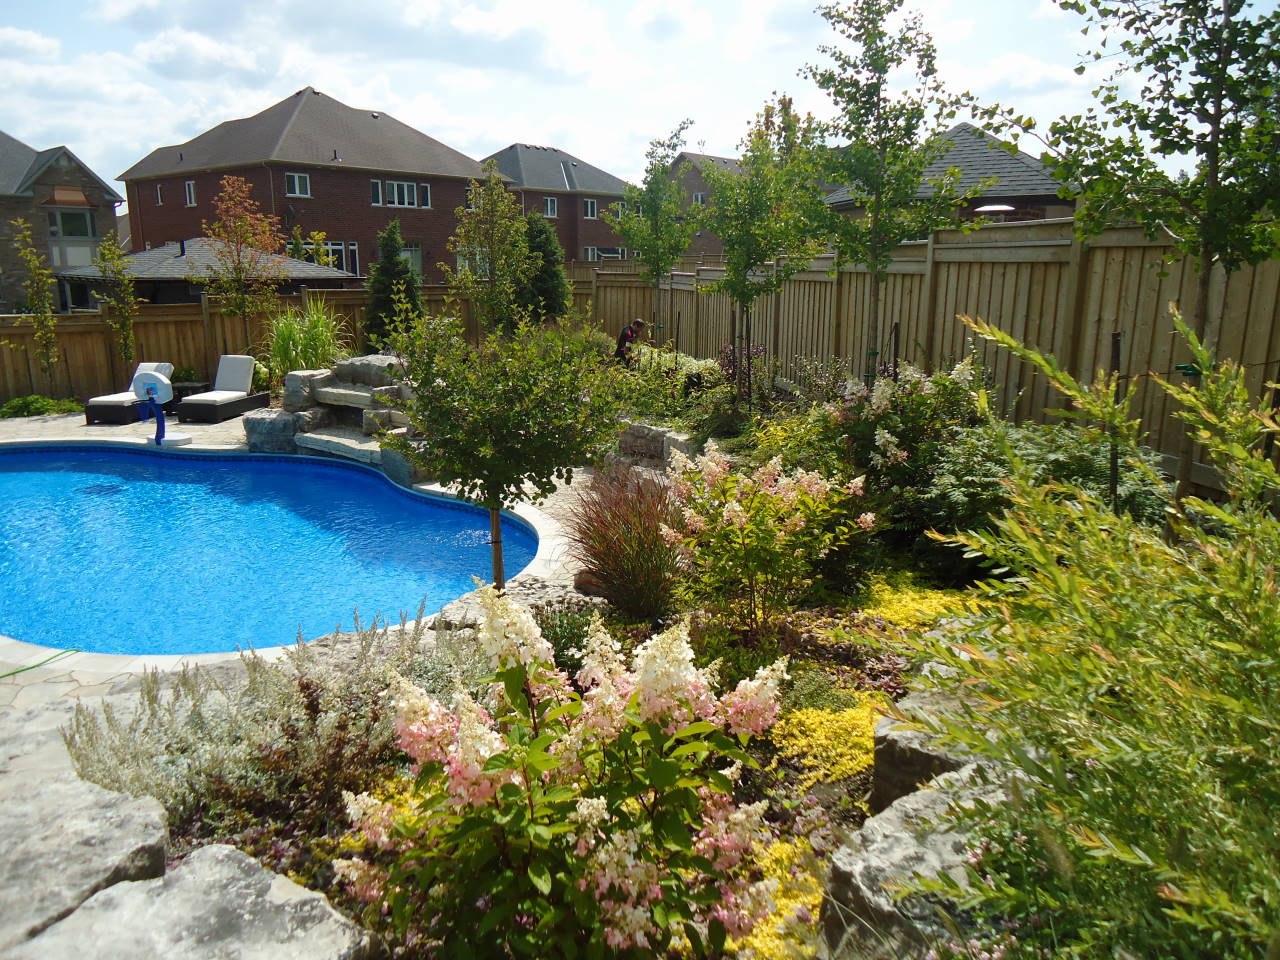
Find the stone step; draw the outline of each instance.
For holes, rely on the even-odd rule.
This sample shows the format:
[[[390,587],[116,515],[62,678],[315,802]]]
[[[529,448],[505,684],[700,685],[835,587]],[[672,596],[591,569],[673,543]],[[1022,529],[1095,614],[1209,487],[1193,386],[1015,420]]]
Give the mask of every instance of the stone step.
[[[335,382],[331,384],[314,387],[313,395],[316,402],[338,406],[344,406],[362,409],[368,409],[382,405],[375,402],[374,388],[370,386],[350,383]]]
[[[313,451],[375,466],[380,466],[382,458],[382,451],[377,441],[364,435],[361,429],[352,427],[330,426],[308,433],[297,433],[294,438],[300,453],[306,454]]]

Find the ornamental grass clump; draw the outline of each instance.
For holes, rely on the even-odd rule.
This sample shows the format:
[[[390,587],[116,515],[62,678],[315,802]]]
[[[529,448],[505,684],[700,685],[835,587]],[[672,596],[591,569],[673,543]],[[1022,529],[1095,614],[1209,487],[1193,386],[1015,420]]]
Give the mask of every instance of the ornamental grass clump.
[[[800,598],[812,581],[813,566],[837,545],[847,542],[858,531],[868,532],[875,526],[875,515],[869,511],[858,513],[856,505],[864,492],[861,477],[840,485],[811,472],[784,473],[777,458],[749,474],[735,474],[713,443],[708,445],[706,454],[693,463],[677,452],[671,470],[672,486],[679,508],[679,522],[663,530],[666,541],[682,549],[683,565],[680,594],[690,604],[706,608],[731,623],[752,631],[779,615]]]
[[[1226,485],[1224,504],[1185,498],[1173,513],[1169,538],[1092,497],[1036,484],[1024,469],[1011,476],[1008,508],[990,529],[956,539],[1008,571],[983,588],[988,600],[946,639],[920,642],[921,652],[951,668],[933,675],[933,684],[964,687],[970,708],[935,725],[948,739],[1012,772],[1009,804],[977,807],[964,819],[975,836],[966,885],[943,876],[920,886],[951,901],[962,915],[979,917],[981,948],[1007,957],[1253,959],[1280,956],[1280,590],[1280,523],[1274,511],[1280,476],[1264,449],[1265,436],[1280,430],[1266,401],[1252,403],[1239,365],[1214,359],[1178,321],[1202,373],[1196,386],[1163,385]],[[1073,411],[1132,449],[1139,431],[1129,409],[1132,386],[1114,401],[1115,379],[1102,375],[1087,389],[1046,358],[977,321],[974,328],[1034,363],[1073,403]],[[971,956],[958,943],[946,956]],[[1125,467],[1140,471],[1144,461],[1134,456]]]
[[[339,316],[334,309],[322,296],[308,296],[302,308],[292,307],[273,318],[268,327],[264,347],[264,357],[273,383],[280,383],[286,374],[295,370],[310,370],[327,368],[350,354],[351,344]]]
[[[786,676],[782,660],[717,696],[713,674],[696,668],[683,624],[641,643],[627,666],[616,642],[598,620],[590,630],[577,679],[582,695],[553,664],[553,651],[528,612],[487,586],[478,594],[484,613],[476,641],[494,671],[478,699],[459,691],[448,705],[406,681],[396,685],[394,713],[399,744],[412,760],[416,777],[408,805],[393,805],[365,795],[347,797],[351,815],[369,847],[369,855],[337,862],[338,872],[377,915],[384,909],[403,936],[428,956],[623,957],[659,956],[676,946],[693,956],[719,956],[727,937],[743,937],[770,911],[772,884],[755,874],[752,857],[771,840],[763,802],[739,807],[731,795],[737,769],[755,764],[744,748],[776,720],[778,685]]]
[[[579,493],[565,521],[570,552],[592,580],[594,589],[608,600],[622,617],[639,621],[650,621],[668,615],[673,608],[679,551],[663,538],[662,529],[676,523],[676,502],[666,479],[653,473],[608,462],[596,470],[586,488]]]

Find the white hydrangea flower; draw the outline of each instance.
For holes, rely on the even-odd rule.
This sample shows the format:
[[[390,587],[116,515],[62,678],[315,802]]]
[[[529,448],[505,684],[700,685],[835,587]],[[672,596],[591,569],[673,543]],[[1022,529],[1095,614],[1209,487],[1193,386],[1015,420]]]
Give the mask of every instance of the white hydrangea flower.
[[[482,587],[475,594],[483,611],[477,633],[477,638],[481,651],[496,670],[519,664],[528,667],[535,663],[554,665],[554,653],[550,644],[543,638],[541,630],[527,609],[499,592],[490,584]]]

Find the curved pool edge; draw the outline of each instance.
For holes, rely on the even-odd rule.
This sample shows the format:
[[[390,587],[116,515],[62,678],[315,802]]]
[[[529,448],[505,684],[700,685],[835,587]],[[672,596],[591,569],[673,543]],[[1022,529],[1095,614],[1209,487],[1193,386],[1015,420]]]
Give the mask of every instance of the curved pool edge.
[[[141,673],[148,670],[171,671],[187,666],[210,665],[236,661],[249,652],[265,660],[281,660],[294,644],[256,648],[246,651],[193,654],[102,654],[41,645],[0,634],[0,672],[46,670],[112,676]],[[253,454],[244,445],[196,444],[156,449],[153,444],[142,438],[92,439],[68,438],[0,439],[0,447],[55,447],[148,448],[156,455],[180,457],[193,452],[203,456],[224,455],[233,458],[258,458],[338,465],[374,475],[398,491],[464,503],[469,503],[439,484],[415,484],[411,489],[395,483],[382,471],[360,463],[333,458],[283,454]],[[509,519],[532,530],[537,537],[537,549],[531,561],[507,582],[520,578],[553,578],[568,541],[557,519],[530,502],[523,501],[502,512]],[[332,633],[310,638],[310,642]]]

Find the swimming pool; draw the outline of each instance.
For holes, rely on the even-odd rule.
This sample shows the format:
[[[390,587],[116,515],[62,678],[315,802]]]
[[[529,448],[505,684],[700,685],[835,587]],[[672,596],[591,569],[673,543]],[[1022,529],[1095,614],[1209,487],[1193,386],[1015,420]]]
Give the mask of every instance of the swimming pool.
[[[422,602],[428,615],[473,587],[473,577],[491,579],[488,514],[472,505],[402,489],[371,468],[308,457],[182,453],[73,445],[0,446],[0,634],[34,644],[109,654],[194,654],[276,646],[352,627],[355,609],[365,623],[377,615],[395,621],[402,611],[413,617]],[[528,564],[537,551],[537,536],[524,521],[504,516],[503,537],[508,578]]]

